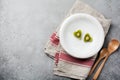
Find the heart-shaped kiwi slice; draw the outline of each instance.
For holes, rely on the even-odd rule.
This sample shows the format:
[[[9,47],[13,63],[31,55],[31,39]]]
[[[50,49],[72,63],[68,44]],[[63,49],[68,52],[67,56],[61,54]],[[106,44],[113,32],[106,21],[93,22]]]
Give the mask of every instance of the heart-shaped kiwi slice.
[[[84,37],[84,42],[92,42],[93,40],[89,33],[86,33]]]
[[[81,39],[82,35],[82,31],[80,30],[78,30],[73,33],[73,34],[76,38]]]

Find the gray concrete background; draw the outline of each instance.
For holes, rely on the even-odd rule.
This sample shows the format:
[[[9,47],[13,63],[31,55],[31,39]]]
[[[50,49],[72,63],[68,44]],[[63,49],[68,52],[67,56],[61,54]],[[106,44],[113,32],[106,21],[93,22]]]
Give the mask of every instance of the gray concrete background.
[[[67,78],[56,76],[54,76],[52,72],[53,66],[53,60],[47,57],[44,53],[43,49],[46,42],[48,40],[50,35],[61,22],[64,18],[65,15],[69,10],[72,6],[75,0],[0,0],[0,80],[72,80]],[[120,40],[120,0],[85,0],[83,1],[87,3],[102,13],[108,18],[112,18],[112,24],[108,34],[105,41],[105,47],[110,39],[115,38],[119,40]],[[120,47],[119,49],[115,54],[111,55],[106,64],[98,80],[119,80],[120,78]]]

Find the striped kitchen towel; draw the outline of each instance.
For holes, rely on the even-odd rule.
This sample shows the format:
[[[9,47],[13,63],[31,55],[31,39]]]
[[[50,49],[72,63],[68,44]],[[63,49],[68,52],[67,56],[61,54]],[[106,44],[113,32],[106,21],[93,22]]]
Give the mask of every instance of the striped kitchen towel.
[[[67,54],[61,46],[59,41],[59,37],[58,34],[60,26],[58,27],[57,28],[55,32],[53,32],[53,33],[45,46],[45,53],[49,56],[55,59],[54,75],[55,74],[61,76],[69,77],[72,78],[79,79],[81,80],[86,79],[87,76],[96,58],[96,55],[88,59],[77,59]],[[77,0],[66,16],[67,17],[73,14],[78,13],[86,13],[91,15],[95,17],[96,17],[101,24],[104,30],[105,34],[106,35],[108,31],[110,26],[111,20],[107,19],[100,13],[94,9],[92,8],[88,5],[84,3],[79,0]]]
[[[94,63],[95,57],[92,57],[88,59],[77,59],[69,55],[62,51],[63,52],[60,52],[56,53],[55,57],[55,61],[54,74],[61,76],[64,76],[68,77],[82,80],[86,78],[87,77],[91,67],[92,67],[93,63]]]

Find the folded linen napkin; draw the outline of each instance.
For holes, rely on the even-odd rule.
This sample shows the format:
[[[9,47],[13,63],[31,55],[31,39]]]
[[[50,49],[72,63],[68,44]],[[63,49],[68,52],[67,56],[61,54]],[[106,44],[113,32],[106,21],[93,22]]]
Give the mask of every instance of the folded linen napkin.
[[[87,77],[91,67],[93,65],[95,58],[96,57],[92,57],[88,59],[82,60],[84,59],[77,59],[67,54],[65,54],[67,53],[63,51],[61,52],[56,53],[55,57],[55,61],[54,74],[61,76],[63,76],[73,78],[82,80],[86,78]]]
[[[88,59],[83,60],[81,59],[77,59],[72,57],[67,54],[66,53],[62,47],[61,46],[59,42],[59,38],[58,33],[60,27],[61,26],[57,27],[56,31],[54,32],[53,33],[45,46],[45,53],[49,56],[53,58],[55,57],[55,61],[54,74],[61,76],[69,77],[72,78],[79,79],[81,80],[86,79],[87,76],[95,60],[96,56],[96,55]],[[74,5],[73,6],[66,16],[67,17],[73,14],[78,13],[86,13],[91,15],[95,17],[96,17],[103,27],[105,34],[106,35],[108,31],[110,26],[111,20],[107,19],[100,13],[94,9],[92,8],[88,5],[78,0],[74,3]]]

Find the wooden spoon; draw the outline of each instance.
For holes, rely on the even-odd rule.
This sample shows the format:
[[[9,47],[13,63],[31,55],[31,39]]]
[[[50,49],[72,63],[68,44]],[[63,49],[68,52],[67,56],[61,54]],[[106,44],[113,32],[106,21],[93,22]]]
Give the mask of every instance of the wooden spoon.
[[[90,75],[91,75],[100,61],[105,58],[107,51],[107,50],[108,49],[104,48],[100,51],[100,55],[98,59],[92,68],[89,74]]]
[[[96,80],[98,77],[106,61],[111,54],[117,50],[120,44],[118,40],[114,39],[110,41],[108,45],[108,51],[106,56],[104,60],[98,69],[93,78],[93,80]]]

